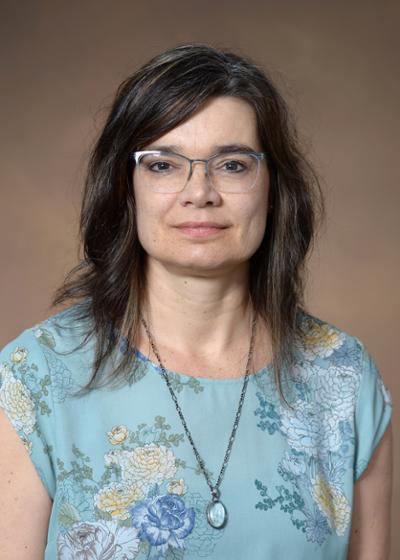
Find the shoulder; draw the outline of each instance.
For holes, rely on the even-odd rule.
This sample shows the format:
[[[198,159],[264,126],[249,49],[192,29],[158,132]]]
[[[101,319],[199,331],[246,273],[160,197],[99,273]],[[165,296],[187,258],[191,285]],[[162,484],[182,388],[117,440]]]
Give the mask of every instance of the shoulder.
[[[300,382],[305,382],[313,392],[316,401],[323,401],[333,406],[332,399],[336,395],[336,403],[346,401],[354,406],[358,402],[376,403],[380,400],[382,407],[392,404],[390,391],[385,385],[382,377],[372,355],[361,340],[329,322],[323,320],[308,313],[304,313],[299,317],[302,335],[296,347],[297,357],[294,373],[294,380]]]
[[[72,366],[73,352],[69,358],[65,352],[80,340],[76,328],[66,329],[72,317],[70,309],[51,317],[25,330],[3,347],[0,353],[0,407],[18,435],[30,457],[50,497],[54,496],[56,485],[54,466],[54,451],[57,447],[57,419],[59,410],[66,398],[74,389],[74,375],[76,370]]]
[[[30,350],[37,351],[42,347],[55,348],[62,350],[66,350],[82,343],[85,333],[87,332],[88,322],[82,319],[82,306],[77,304],[69,307],[27,328],[6,344],[1,351],[6,352],[12,348],[16,348],[29,346]],[[17,360],[20,357],[18,353],[13,357]]]
[[[324,367],[340,367],[344,369],[348,368],[360,371],[364,360],[368,352],[361,340],[355,336],[343,330],[337,326],[327,321],[308,313],[303,312],[299,317],[300,329],[302,335],[298,342],[297,349],[302,360],[311,364],[315,364]]]
[[[26,329],[4,346],[0,352],[0,370],[3,383],[12,378],[8,375],[11,371],[25,383],[29,381],[36,386],[46,383],[49,390],[53,391],[57,401],[63,400],[69,391],[75,385],[72,372],[79,376],[79,372],[87,368],[91,346],[90,341],[86,344],[87,325],[81,318],[81,311],[78,305],[74,305]]]
[[[298,340],[296,347],[297,360],[294,374],[295,380],[307,382],[319,392],[320,397],[325,391],[335,392],[343,398],[346,394],[354,399],[365,399],[366,387],[370,391],[377,389],[387,404],[391,404],[391,397],[372,355],[360,339],[327,321],[321,319],[308,313],[303,313],[299,318],[301,326],[300,330],[302,335]]]

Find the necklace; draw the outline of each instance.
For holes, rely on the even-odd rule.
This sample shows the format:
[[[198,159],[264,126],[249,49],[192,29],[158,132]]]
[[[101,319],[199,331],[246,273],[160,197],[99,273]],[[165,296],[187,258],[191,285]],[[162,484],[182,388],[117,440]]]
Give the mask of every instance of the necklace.
[[[237,411],[222,466],[216,484],[212,484],[206,469],[204,460],[201,457],[195,445],[175,393],[172,388],[171,384],[148,326],[143,317],[141,319],[146,331],[152,349],[158,361],[164,378],[166,382],[177,411],[200,468],[210,489],[212,498],[207,507],[206,512],[208,522],[214,529],[221,529],[226,525],[228,514],[225,506],[220,500],[220,494],[219,487],[225,472],[238,426],[245,395],[249,378],[249,368],[253,353],[256,318],[256,315],[253,308],[253,313],[251,327],[251,336],[245,374]]]

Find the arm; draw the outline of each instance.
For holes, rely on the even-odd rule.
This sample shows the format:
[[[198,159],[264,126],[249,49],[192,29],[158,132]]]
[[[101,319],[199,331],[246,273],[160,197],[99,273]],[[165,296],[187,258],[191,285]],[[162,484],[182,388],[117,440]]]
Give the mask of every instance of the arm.
[[[0,558],[12,558],[16,560],[43,560],[46,543],[49,520],[52,502],[37,473],[22,442],[4,412],[0,408],[0,441],[2,442],[0,450]]]
[[[393,465],[393,441],[392,424],[390,423],[367,468],[355,485],[354,492],[354,503],[351,532],[348,556],[348,560],[389,560],[390,548],[390,523]]]

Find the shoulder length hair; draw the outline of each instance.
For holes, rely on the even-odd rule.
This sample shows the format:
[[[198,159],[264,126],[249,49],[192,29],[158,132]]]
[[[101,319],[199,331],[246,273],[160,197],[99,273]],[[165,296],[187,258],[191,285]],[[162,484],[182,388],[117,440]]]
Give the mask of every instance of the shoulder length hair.
[[[125,350],[106,379],[106,383],[126,380],[127,369],[132,375],[137,367],[134,345],[139,331],[141,306],[144,294],[144,252],[138,240],[132,175],[134,162],[130,161],[129,154],[144,147],[186,120],[207,100],[216,96],[232,96],[247,101],[255,111],[259,138],[266,153],[270,179],[270,209],[263,241],[250,262],[250,294],[256,312],[267,324],[272,336],[274,379],[280,396],[287,405],[282,389],[282,372],[294,362],[296,338],[302,335],[300,315],[304,310],[303,302],[305,261],[313,240],[316,225],[323,212],[323,201],[317,176],[300,149],[296,129],[284,100],[267,74],[249,58],[201,43],[176,46],[154,57],[130,76],[119,86],[104,126],[90,156],[83,197],[80,226],[83,254],[81,261],[69,274],[54,296],[53,306],[73,301],[77,320],[88,320],[86,341],[94,335],[96,342],[92,375],[83,392],[100,386],[100,371],[123,340],[133,341],[132,345],[125,344]]]

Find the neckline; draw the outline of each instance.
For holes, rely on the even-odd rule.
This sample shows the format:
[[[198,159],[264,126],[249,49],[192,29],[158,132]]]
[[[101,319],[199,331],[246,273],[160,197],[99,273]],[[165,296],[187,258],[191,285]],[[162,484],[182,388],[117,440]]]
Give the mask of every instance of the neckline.
[[[233,378],[219,378],[196,376],[190,375],[165,368],[168,375],[172,375],[184,379],[187,383],[191,380],[195,380],[202,384],[212,384],[216,385],[223,384],[242,384],[245,377],[244,375]],[[141,361],[148,364],[160,375],[162,375],[162,370],[159,364],[154,362],[139,350],[135,348],[135,356]],[[272,371],[272,361],[255,372],[250,374],[249,375],[249,382],[253,378],[258,378]]]

